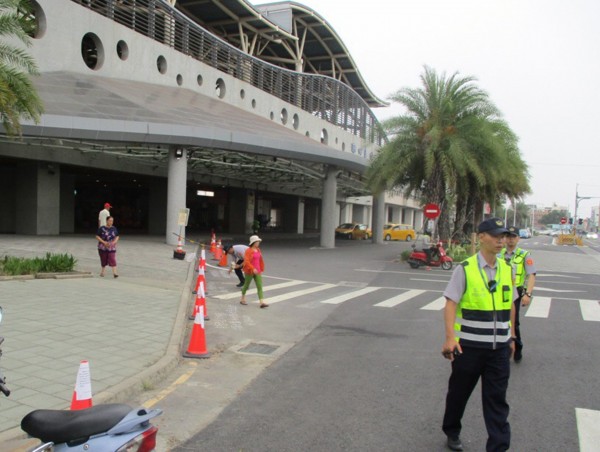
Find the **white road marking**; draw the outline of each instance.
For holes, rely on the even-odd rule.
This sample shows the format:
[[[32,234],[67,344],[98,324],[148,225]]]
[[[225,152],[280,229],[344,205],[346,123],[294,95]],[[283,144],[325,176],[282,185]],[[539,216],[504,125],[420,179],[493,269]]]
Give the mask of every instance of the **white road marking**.
[[[444,309],[446,302],[446,298],[442,296],[438,298],[432,302],[426,305],[421,308],[423,310],[439,310],[437,311]]]
[[[581,299],[583,300],[579,300],[579,303],[583,319],[587,321],[600,321],[600,302],[596,300],[585,300]]]
[[[419,290],[413,289],[415,290],[410,290],[404,293],[399,295],[383,301],[374,305],[380,307],[393,307],[398,305],[425,292],[427,292],[423,290]]]
[[[568,290],[570,289],[563,290],[557,289],[543,288],[536,285],[535,290],[538,290],[552,292],[557,292],[561,293],[570,292],[583,292],[585,291],[577,290]]]
[[[600,430],[598,427],[600,424],[600,411],[581,408],[575,408],[576,414],[577,429],[579,438],[579,452],[594,452],[598,451],[598,446],[600,443]]]
[[[291,280],[283,283],[266,286],[263,287],[263,291],[266,292],[272,290],[293,286],[306,283],[304,281],[296,280]],[[235,291],[236,292],[216,296],[212,298],[214,298],[223,300],[237,298],[242,297],[239,289]],[[247,291],[246,293],[247,295],[252,294],[256,294],[256,288]]]
[[[536,296],[532,301],[527,310],[525,317],[548,318],[549,314],[551,302],[551,298],[546,297],[542,297]]]
[[[324,284],[322,285],[302,290],[291,292],[270,298],[265,298],[265,302],[271,304],[297,297],[302,296],[321,291],[335,287],[338,285],[332,284]]]
[[[339,304],[350,299],[367,294],[375,291],[380,289],[377,287],[368,287],[361,289],[338,296],[321,301],[321,303],[328,304]]]

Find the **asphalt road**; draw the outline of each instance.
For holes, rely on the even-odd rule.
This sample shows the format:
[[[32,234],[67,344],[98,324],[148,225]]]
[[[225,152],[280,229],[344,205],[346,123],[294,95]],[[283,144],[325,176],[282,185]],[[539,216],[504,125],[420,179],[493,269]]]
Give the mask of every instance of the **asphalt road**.
[[[322,250],[298,241],[287,244],[264,244],[267,272],[274,282],[290,279],[303,281],[307,296],[288,287],[270,298],[281,300],[269,308],[269,318],[256,316],[264,310],[244,311],[251,313],[254,325],[240,323],[239,340],[253,328],[265,328],[265,338],[286,346],[265,364],[263,357],[241,362],[224,351],[214,363],[203,362],[193,369],[181,365],[180,374],[187,372],[192,376],[161,401],[166,417],[158,433],[172,450],[251,451],[343,451],[356,450],[401,451],[428,451],[447,450],[440,426],[450,366],[439,354],[443,340],[441,294],[452,272],[422,269],[414,270],[396,260],[400,252],[410,246],[402,242],[374,246],[365,242],[338,242],[335,250]],[[600,319],[594,318],[600,296],[599,260],[589,256],[596,251],[552,246],[548,237],[521,241],[522,246],[533,251],[539,269],[533,306],[521,319],[525,345],[523,362],[513,365],[509,391],[513,437],[512,450],[579,451],[576,409],[600,410],[600,394],[597,390],[600,356],[597,347],[600,336]],[[476,389],[464,415],[462,439],[468,450],[483,450],[487,437],[481,413],[480,395]],[[249,381],[218,404],[201,392],[234,389],[236,381]],[[217,373],[220,383],[207,381]],[[269,261],[281,263],[269,270]]]

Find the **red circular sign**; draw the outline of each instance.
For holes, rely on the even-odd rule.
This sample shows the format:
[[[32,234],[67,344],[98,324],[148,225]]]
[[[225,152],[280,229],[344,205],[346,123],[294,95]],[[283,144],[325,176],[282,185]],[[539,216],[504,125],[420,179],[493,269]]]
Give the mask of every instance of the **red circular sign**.
[[[560,221],[561,224],[566,224],[567,222],[567,221],[566,217],[562,217]]]
[[[427,218],[431,219],[435,219],[436,218],[440,215],[440,209],[438,205],[437,204],[429,203],[431,204],[427,204],[424,208],[424,214]]]

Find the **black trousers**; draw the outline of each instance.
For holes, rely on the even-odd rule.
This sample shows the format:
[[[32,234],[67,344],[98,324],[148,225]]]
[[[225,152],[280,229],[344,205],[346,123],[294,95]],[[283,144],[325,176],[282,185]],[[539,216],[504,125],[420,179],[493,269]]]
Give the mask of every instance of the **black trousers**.
[[[508,422],[509,407],[506,399],[506,395],[510,373],[510,357],[511,351],[508,345],[495,350],[470,347],[463,347],[463,353],[455,358],[452,364],[452,372],[449,380],[445,411],[442,428],[446,435],[452,437],[459,437],[462,427],[461,420],[470,396],[481,376],[481,383],[483,415],[488,434],[486,452],[498,452],[508,450],[510,445],[510,426]]]
[[[243,273],[242,268],[236,268],[234,269],[235,273],[242,284],[245,282],[245,277]],[[236,263],[236,265],[240,265],[243,263],[243,259],[239,259]]]
[[[520,324],[520,312],[522,297],[525,292],[525,287],[519,287],[517,288],[519,296],[514,302],[515,306],[515,331],[516,337],[515,346],[515,350],[519,352],[523,349],[523,343],[521,335]]]

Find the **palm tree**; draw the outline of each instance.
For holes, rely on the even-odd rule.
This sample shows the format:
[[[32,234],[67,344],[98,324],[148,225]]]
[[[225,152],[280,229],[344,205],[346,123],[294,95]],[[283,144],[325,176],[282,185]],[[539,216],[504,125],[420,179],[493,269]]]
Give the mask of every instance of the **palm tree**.
[[[16,39],[26,46],[30,45],[31,41],[30,34],[34,32],[35,22],[31,20],[31,6],[28,0],[0,0],[0,117],[5,130],[10,135],[21,135],[20,119],[31,119],[38,122],[43,109],[42,103],[29,77],[38,74],[35,62],[22,47],[11,45]]]
[[[476,86],[474,77],[459,77],[458,72],[447,78],[444,73],[439,77],[434,70],[427,67],[421,77],[423,86],[417,89],[403,88],[390,98],[406,107],[406,114],[384,121],[383,126],[391,138],[374,159],[367,172],[367,180],[373,193],[396,187],[402,187],[406,195],[413,194],[420,198],[423,204],[432,202],[440,205],[441,215],[438,224],[438,232],[442,238],[450,238],[450,212],[457,214],[463,227],[472,212],[480,211],[484,201],[493,202],[505,191],[517,196],[529,190],[526,173],[526,166],[520,157],[516,138],[487,94]]]

